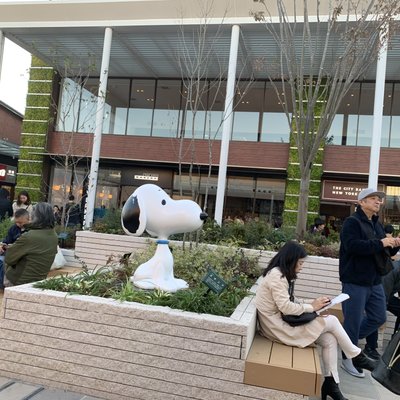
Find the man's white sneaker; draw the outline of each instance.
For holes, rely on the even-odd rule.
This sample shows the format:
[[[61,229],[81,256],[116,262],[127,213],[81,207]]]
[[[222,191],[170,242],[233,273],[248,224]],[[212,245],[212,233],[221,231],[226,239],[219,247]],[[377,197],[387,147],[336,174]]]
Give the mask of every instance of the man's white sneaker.
[[[351,375],[359,378],[363,378],[365,377],[365,373],[361,370],[361,372],[357,369],[354,366],[351,359],[343,359],[342,362],[341,367],[347,372]]]

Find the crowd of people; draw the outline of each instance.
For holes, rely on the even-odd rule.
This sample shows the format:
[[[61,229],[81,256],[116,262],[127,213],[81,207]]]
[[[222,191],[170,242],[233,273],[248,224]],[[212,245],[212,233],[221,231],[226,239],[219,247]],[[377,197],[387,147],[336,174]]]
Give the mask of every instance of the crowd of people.
[[[74,196],[70,194],[63,217],[62,207],[43,202],[39,202],[33,205],[28,192],[24,191],[19,192],[14,203],[10,199],[10,194],[5,188],[0,188],[0,221],[8,217],[13,223],[0,245],[0,288],[38,281],[45,278],[50,270],[57,252],[58,238],[54,228],[57,224],[61,225],[64,217],[64,226],[69,227],[81,226],[81,208],[75,201]]]

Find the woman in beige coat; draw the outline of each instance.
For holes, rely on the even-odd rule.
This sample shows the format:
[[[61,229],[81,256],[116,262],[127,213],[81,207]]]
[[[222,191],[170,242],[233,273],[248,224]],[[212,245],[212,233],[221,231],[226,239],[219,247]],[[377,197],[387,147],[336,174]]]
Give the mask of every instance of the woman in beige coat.
[[[325,379],[321,389],[322,400],[326,400],[328,395],[334,400],[346,400],[340,391],[338,384],[339,380],[338,372],[337,347],[338,343],[348,358],[353,358],[361,353],[361,349],[355,346],[351,341],[338,320],[335,316],[319,316],[306,324],[294,327],[283,321],[282,315],[299,315],[305,312],[312,312],[320,309],[329,304],[329,298],[323,296],[309,302],[302,302],[297,299],[290,301],[289,288],[289,283],[294,281],[303,267],[304,260],[307,255],[303,247],[294,241],[285,244],[270,262],[268,266],[263,273],[263,277],[256,292],[256,304],[260,327],[260,333],[271,340],[292,346],[305,347],[314,343],[322,346],[322,355]]]

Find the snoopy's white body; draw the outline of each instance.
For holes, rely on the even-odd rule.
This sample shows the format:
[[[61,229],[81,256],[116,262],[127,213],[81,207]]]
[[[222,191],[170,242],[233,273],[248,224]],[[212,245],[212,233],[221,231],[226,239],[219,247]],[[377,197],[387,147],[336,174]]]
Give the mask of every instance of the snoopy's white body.
[[[130,235],[141,235],[145,230],[151,235],[159,238],[157,248],[153,257],[145,263],[140,265],[130,279],[137,287],[144,289],[159,289],[170,292],[174,292],[189,287],[184,280],[175,278],[173,272],[173,257],[168,245],[168,238],[171,234],[189,232],[199,229],[203,225],[204,214],[198,204],[189,200],[172,200],[165,191],[153,184],[147,184],[139,187],[129,198],[123,208],[121,218],[122,226],[125,232]]]

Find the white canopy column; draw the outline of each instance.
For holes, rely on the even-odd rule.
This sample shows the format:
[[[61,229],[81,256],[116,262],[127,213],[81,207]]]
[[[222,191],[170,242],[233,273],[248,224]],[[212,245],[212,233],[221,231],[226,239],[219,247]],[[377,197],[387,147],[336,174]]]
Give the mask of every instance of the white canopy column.
[[[4,46],[5,38],[3,33],[0,29],[0,81],[1,79],[1,75],[3,62]]]
[[[387,35],[383,34],[384,40],[377,63],[376,79],[375,86],[374,110],[373,119],[373,123],[372,140],[370,152],[370,159],[369,174],[368,187],[373,187],[377,188],[378,183],[379,165],[381,143],[382,129],[383,114],[384,94],[386,73],[387,51],[388,46]]]
[[[233,118],[233,104],[235,95],[236,75],[236,71],[238,51],[240,29],[239,25],[233,25],[232,27],[230,51],[228,72],[226,94],[225,106],[223,118],[223,125],[221,145],[219,166],[215,214],[215,221],[220,225],[222,224],[222,220],[226,183],[227,167],[230,139],[232,134]]]
[[[101,144],[105,107],[109,66],[111,48],[112,38],[112,29],[108,27],[105,30],[103,46],[102,60],[101,65],[101,71],[97,101],[96,118],[96,123],[93,141],[91,164],[89,179],[88,190],[85,213],[84,228],[88,229],[92,226],[95,206],[97,182],[98,176]]]

